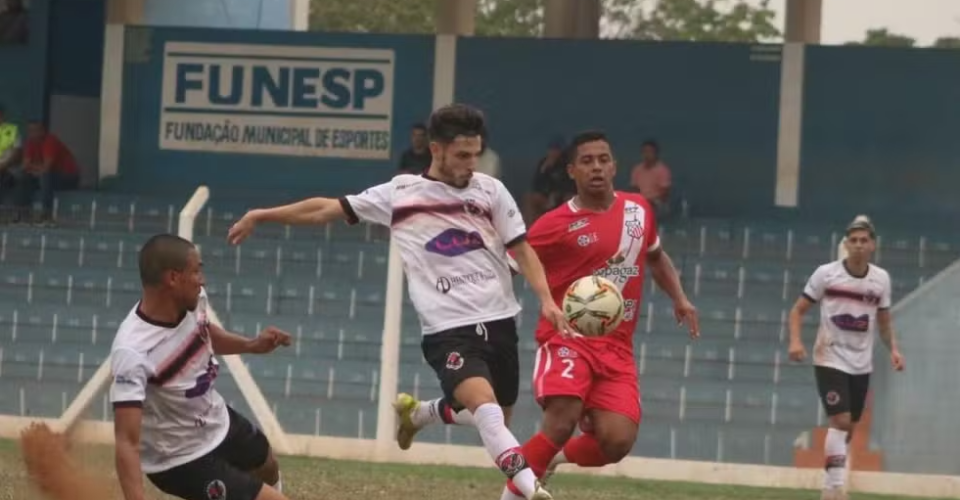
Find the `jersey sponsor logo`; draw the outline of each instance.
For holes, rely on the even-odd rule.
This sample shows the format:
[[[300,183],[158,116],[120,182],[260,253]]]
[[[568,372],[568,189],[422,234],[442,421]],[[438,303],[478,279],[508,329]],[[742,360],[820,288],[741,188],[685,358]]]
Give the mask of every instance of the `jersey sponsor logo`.
[[[866,314],[856,316],[849,314],[839,314],[831,317],[830,320],[840,329],[844,331],[863,333],[867,332],[869,330],[870,322],[870,317]]]
[[[123,385],[138,386],[137,382],[123,375],[116,375],[113,382],[117,385]]]
[[[628,278],[640,276],[639,266],[626,266],[624,267],[608,267],[599,269],[594,272],[593,275],[610,279],[611,278]]]
[[[476,284],[495,279],[497,275],[488,271],[480,271],[472,273],[458,276],[448,277],[439,277],[436,284],[436,290],[444,294],[448,294],[455,287],[466,284]]]
[[[568,233],[573,232],[588,226],[589,224],[589,220],[585,218],[576,221],[572,223],[568,226]]]
[[[207,484],[205,489],[207,498],[210,500],[225,500],[227,496],[227,491],[224,482],[218,479],[216,479]]]
[[[585,247],[597,242],[599,238],[596,232],[592,233],[586,234],[582,234],[577,238],[578,246]]]
[[[472,251],[485,248],[485,245],[479,232],[468,232],[461,229],[452,228],[444,231],[432,239],[425,244],[425,249],[430,252],[450,257],[462,255]]]
[[[462,368],[464,364],[464,359],[459,352],[454,351],[449,353],[448,353],[445,364],[445,366],[448,370],[452,370],[456,371]]]

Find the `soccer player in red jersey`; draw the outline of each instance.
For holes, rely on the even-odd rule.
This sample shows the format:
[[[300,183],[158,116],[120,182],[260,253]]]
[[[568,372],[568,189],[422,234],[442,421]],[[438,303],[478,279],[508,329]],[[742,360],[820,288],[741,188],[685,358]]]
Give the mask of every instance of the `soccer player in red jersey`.
[[[645,269],[648,265],[655,283],[673,300],[676,320],[688,325],[691,337],[699,337],[698,313],[685,294],[671,260],[661,246],[651,205],[639,194],[616,191],[613,186],[616,164],[609,142],[603,132],[585,132],[576,136],[570,146],[568,172],[576,183],[577,193],[572,199],[538,219],[528,232],[528,239],[543,263],[554,300],[561,305],[566,290],[575,280],[591,274],[607,278],[619,286],[625,302],[624,319],[616,330],[602,337],[563,337],[542,317],[535,332],[538,343],[534,373],[534,394],[544,413],[540,431],[523,445],[523,452],[533,472],[546,479],[560,463],[573,463],[583,467],[597,467],[618,462],[629,454],[635,442],[641,417],[639,386],[632,337],[639,317]],[[509,481],[502,500],[518,498],[516,490]],[[582,434],[570,439],[579,423]]]

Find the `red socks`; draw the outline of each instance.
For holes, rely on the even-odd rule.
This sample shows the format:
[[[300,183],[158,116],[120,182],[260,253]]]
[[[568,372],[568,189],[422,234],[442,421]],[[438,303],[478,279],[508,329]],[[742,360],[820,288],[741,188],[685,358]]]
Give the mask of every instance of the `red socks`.
[[[593,434],[581,434],[580,436],[570,439],[564,447],[563,452],[566,458],[569,462],[582,467],[600,467],[612,463],[604,454],[596,438]]]

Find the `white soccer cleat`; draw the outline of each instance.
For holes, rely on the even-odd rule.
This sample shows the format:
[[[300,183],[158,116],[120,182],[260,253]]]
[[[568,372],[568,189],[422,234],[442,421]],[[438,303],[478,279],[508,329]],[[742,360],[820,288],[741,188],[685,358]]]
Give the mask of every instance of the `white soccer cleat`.
[[[415,435],[419,432],[420,428],[413,423],[413,414],[419,407],[421,402],[409,394],[403,393],[399,393],[393,405],[397,415],[397,425],[396,438],[398,445],[402,450],[408,450],[411,446]]]
[[[536,488],[533,494],[529,500],[553,500],[553,496],[549,492],[543,488],[543,484],[539,479],[536,483]]]

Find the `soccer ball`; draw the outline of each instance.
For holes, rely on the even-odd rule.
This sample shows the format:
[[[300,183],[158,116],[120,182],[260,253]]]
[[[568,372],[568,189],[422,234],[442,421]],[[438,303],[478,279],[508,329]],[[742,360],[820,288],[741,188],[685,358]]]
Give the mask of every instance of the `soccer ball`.
[[[624,311],[624,303],[622,295],[616,285],[606,278],[595,276],[587,276],[574,281],[566,291],[562,304],[565,317],[572,327],[585,336],[603,336],[613,331],[622,322]]]

